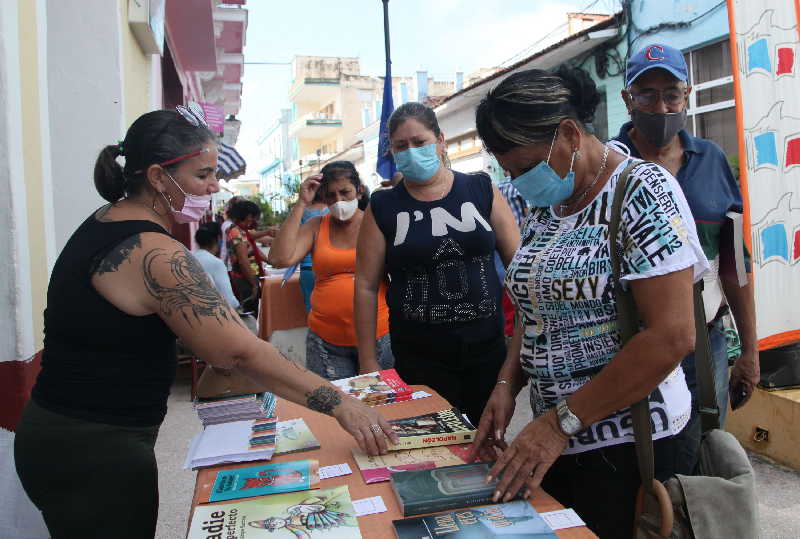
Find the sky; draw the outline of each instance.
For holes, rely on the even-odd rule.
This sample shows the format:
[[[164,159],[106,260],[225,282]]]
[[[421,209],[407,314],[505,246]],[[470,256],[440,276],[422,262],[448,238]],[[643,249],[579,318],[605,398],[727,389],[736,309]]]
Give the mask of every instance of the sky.
[[[593,3],[588,12],[609,13],[619,5],[615,0],[389,0],[392,71],[393,76],[411,76],[420,68],[437,80],[454,80],[456,71],[463,71],[466,75],[480,68],[501,65],[566,22],[566,12],[579,11]],[[246,5],[249,18],[244,52],[245,62],[290,62],[295,55],[360,57],[361,75],[384,76],[383,6],[381,0],[249,0]],[[259,166],[257,140],[277,119],[281,109],[289,106],[287,95],[291,80],[291,65],[244,65],[242,105],[238,118],[243,122],[236,147],[248,162],[247,177],[256,178]]]

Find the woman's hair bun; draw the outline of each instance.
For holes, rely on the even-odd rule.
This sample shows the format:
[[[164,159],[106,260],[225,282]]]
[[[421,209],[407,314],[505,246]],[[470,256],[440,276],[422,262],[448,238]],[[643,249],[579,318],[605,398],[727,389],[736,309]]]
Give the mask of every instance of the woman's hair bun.
[[[580,68],[561,65],[555,73],[563,82],[564,86],[569,90],[570,94],[569,100],[579,120],[585,124],[589,124],[593,122],[596,109],[600,101],[601,97],[594,82],[587,72]]]
[[[101,151],[95,164],[94,175],[94,181],[97,191],[104,200],[115,203],[125,195],[125,180],[122,167],[116,160],[121,154],[119,144],[105,146]]]

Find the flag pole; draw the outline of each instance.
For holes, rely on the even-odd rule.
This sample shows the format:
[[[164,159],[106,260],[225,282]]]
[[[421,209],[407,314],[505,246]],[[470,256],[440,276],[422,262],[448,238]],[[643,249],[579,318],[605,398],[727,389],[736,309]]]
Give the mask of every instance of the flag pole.
[[[394,110],[392,95],[392,83],[391,66],[390,43],[389,21],[388,6],[389,0],[381,0],[383,5],[385,53],[385,73],[379,132],[379,144],[376,168],[377,173],[386,180],[390,180],[396,171],[396,169],[393,158],[391,154],[388,136],[388,120]]]

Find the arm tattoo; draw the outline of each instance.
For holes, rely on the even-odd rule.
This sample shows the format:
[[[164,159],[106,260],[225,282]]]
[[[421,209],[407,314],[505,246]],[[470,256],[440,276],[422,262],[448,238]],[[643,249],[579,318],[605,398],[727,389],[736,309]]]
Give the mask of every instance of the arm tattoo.
[[[307,407],[312,410],[329,415],[331,415],[334,408],[341,403],[342,399],[340,393],[336,390],[329,386],[323,385],[310,392],[306,393]]]
[[[116,271],[124,261],[128,260],[132,252],[136,248],[141,247],[141,239],[138,233],[125,239],[110,250],[102,259],[97,262],[96,267],[93,273],[99,276],[108,273]]]
[[[161,312],[168,317],[178,312],[192,328],[194,321],[202,324],[204,318],[214,318],[220,325],[225,320],[243,325],[238,316],[222,297],[209,279],[204,270],[191,253],[185,250],[169,253],[166,249],[156,248],[146,253],[143,259],[143,273],[146,286],[150,294],[159,301]],[[158,263],[167,263],[175,282],[165,286],[158,281],[153,273],[153,266]]]

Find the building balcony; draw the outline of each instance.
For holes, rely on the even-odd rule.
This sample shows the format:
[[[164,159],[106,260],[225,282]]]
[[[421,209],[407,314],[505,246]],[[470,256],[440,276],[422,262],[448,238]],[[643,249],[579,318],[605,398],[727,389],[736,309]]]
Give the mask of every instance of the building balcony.
[[[289,125],[289,136],[301,139],[307,138],[314,139],[325,139],[336,134],[342,127],[342,120],[341,118],[318,112],[304,114]]]
[[[340,78],[313,78],[307,77],[303,79],[295,82],[289,90],[289,100],[296,103],[300,103],[310,105],[317,105],[321,107],[337,98],[340,90]]]

